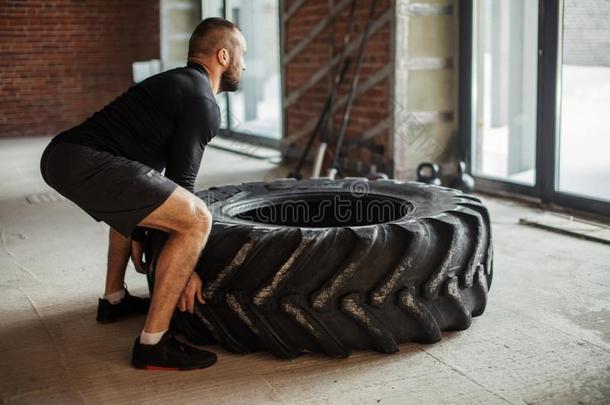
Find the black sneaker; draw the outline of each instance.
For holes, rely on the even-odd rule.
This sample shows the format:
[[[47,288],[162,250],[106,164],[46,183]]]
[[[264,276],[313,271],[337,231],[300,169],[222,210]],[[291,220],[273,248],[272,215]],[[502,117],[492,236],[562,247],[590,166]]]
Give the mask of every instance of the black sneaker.
[[[216,354],[211,352],[196,348],[185,344],[177,340],[172,331],[167,331],[156,345],[147,345],[141,344],[139,336],[135,341],[132,356],[132,365],[137,368],[141,369],[156,370],[191,370],[205,368],[212,365],[216,362],[217,358]]]
[[[108,300],[101,298],[99,299],[96,319],[98,323],[111,323],[115,322],[120,318],[133,314],[146,314],[150,305],[150,298],[142,298],[130,295],[126,288],[125,291],[125,295],[118,304],[111,304]]]

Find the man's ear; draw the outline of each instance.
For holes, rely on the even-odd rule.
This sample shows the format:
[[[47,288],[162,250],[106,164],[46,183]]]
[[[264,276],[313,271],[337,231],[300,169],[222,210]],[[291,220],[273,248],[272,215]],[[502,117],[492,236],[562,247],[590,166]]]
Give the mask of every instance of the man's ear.
[[[230,56],[228,51],[224,48],[223,48],[218,51],[217,56],[219,63],[224,67],[228,66],[230,61]]]

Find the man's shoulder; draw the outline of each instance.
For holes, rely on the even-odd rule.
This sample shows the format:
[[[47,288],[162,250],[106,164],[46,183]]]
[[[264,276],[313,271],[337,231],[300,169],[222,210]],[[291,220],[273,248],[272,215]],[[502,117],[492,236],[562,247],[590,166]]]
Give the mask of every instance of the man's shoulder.
[[[212,96],[202,95],[189,100],[189,108],[187,108],[188,113],[193,116],[194,119],[210,123],[214,126],[218,126],[220,124],[221,116],[220,108],[217,103],[215,98]]]
[[[137,84],[143,86],[151,85],[155,85],[161,83],[170,83],[174,85],[183,85],[187,86],[195,80],[197,79],[190,70],[185,67],[177,67],[156,74],[149,77]]]
[[[152,81],[165,87],[171,87],[179,91],[184,96],[188,98],[195,98],[206,97],[214,101],[215,99],[212,91],[210,79],[206,74],[187,66],[170,69],[151,77]]]

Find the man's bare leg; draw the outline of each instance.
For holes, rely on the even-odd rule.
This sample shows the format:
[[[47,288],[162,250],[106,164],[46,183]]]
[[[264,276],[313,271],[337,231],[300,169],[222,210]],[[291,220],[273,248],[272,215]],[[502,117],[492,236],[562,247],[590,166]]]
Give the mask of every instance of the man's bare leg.
[[[146,314],[149,307],[150,300],[146,298],[135,297],[130,295],[124,285],[124,280],[126,268],[132,249],[132,242],[130,237],[126,237],[111,227],[109,234],[108,257],[105,292],[102,298],[99,300],[96,319],[99,323],[112,323],[127,315],[136,314]]]
[[[127,264],[130,257],[131,249],[131,239],[124,236],[113,228],[110,228],[109,235],[109,241],[107,263],[107,268],[105,290],[105,296],[123,289],[124,278]]]
[[[151,303],[143,330],[134,343],[131,362],[134,367],[144,369],[183,370],[208,367],[216,362],[217,357],[214,353],[187,345],[177,340],[173,334],[168,332],[170,321],[185,287],[191,278],[200,254],[207,241],[212,225],[212,218],[203,201],[182,187],[178,187],[161,206],[156,209],[138,224],[145,227],[161,229],[169,233],[169,237],[160,253],[155,270],[155,283]]]
[[[144,333],[158,333],[168,329],[172,315],[176,307],[178,300],[194,269],[200,254],[206,243],[211,230],[212,222],[212,217],[204,203],[198,197],[179,186],[162,205],[141,221],[138,225],[166,230],[170,235],[160,254],[155,271],[155,284],[151,304],[144,327]]]

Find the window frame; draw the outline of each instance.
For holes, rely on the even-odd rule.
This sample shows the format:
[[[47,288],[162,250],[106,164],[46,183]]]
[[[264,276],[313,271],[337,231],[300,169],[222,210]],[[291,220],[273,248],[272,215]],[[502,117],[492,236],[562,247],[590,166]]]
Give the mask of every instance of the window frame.
[[[536,153],[536,173],[534,185],[527,185],[472,173],[472,155],[476,121],[473,115],[476,111],[476,80],[474,76],[477,60],[474,53],[476,40],[475,33],[476,27],[475,0],[461,0],[459,6],[459,22],[458,125],[458,152],[460,159],[466,162],[469,173],[475,178],[477,191],[493,194],[506,194],[530,197],[545,205],[577,210],[610,218],[610,202],[558,190],[558,173],[559,157],[558,150],[559,126],[561,110],[561,76],[562,60],[561,55],[563,23],[563,0],[539,0],[538,31]]]
[[[231,128],[231,107],[229,92],[225,92],[220,96],[224,98],[226,107],[226,128],[220,128],[218,136],[224,139],[252,144],[265,147],[279,150],[285,135],[284,128],[285,128],[284,101],[284,82],[283,57],[283,45],[282,8],[282,1],[278,0],[278,10],[279,40],[280,58],[279,62],[280,66],[280,84],[281,90],[280,103],[279,107],[281,112],[282,120],[280,128],[280,137],[277,139],[249,132],[245,132],[237,131]],[[223,18],[228,19],[229,15],[231,0],[222,0],[223,12]],[[206,17],[202,15],[202,18]]]

